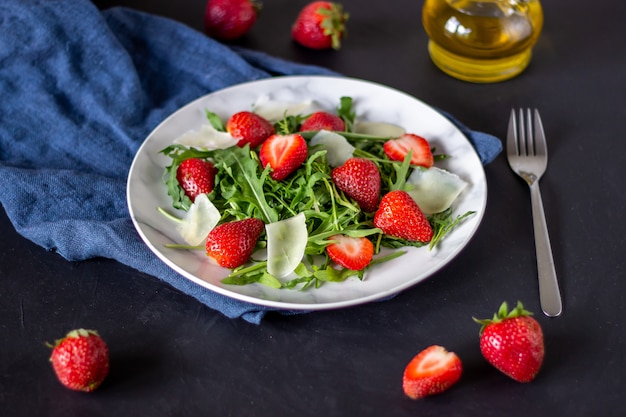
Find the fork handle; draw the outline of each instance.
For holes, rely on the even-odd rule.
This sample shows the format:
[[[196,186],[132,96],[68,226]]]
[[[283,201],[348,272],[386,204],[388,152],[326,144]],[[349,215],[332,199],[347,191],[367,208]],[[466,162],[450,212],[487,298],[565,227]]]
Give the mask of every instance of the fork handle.
[[[530,186],[531,201],[537,263],[539,286],[539,291],[541,307],[545,315],[552,317],[560,316],[562,309],[562,303],[554,263],[544,210],[540,191],[538,181],[534,181]]]

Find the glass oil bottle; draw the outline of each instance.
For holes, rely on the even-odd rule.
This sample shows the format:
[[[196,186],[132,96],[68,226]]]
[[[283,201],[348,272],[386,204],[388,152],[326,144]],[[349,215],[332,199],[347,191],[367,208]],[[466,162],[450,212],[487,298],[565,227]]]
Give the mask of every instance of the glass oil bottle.
[[[429,38],[428,51],[434,64],[447,74],[462,80],[479,83],[486,83],[502,81],[516,76],[526,68],[531,60],[532,50],[540,34],[543,24],[543,12],[539,0],[425,0],[422,17],[425,30]]]

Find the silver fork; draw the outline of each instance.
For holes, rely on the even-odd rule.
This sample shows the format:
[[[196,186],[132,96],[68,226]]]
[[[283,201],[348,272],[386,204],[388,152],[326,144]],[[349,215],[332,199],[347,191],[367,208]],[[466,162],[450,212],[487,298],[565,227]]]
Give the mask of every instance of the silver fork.
[[[530,188],[531,202],[535,241],[541,307],[545,315],[552,317],[559,316],[562,311],[562,303],[556,274],[539,185],[539,180],[546,170],[548,158],[545,135],[539,113],[536,108],[532,114],[530,109],[526,109],[525,116],[523,109],[519,109],[519,126],[516,117],[516,113],[513,108],[510,117],[507,138],[507,156],[509,164],[514,172],[527,182]]]

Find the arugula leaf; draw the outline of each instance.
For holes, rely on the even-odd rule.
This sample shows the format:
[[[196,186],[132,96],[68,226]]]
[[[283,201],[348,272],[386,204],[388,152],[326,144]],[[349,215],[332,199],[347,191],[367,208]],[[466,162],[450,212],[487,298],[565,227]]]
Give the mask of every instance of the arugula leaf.
[[[288,115],[290,116],[285,116],[280,120],[273,125],[277,134],[289,134],[298,132],[299,128],[302,123],[306,118],[306,116],[300,115]]]
[[[392,164],[393,169],[394,168],[396,176],[396,179],[390,187],[391,191],[402,190],[410,173],[411,166],[410,162],[413,154],[413,150],[410,150],[404,159],[401,165],[396,164]]]
[[[340,103],[337,109],[338,116],[344,121],[345,127],[345,132],[352,132],[354,127],[354,121],[356,117],[356,113],[352,107],[353,101],[351,97],[344,96],[340,98]]]
[[[210,123],[217,131],[223,132],[227,131],[220,117],[215,113],[208,110],[205,110],[205,114]]]
[[[266,200],[266,194],[264,190],[264,183],[269,178],[267,168],[259,176],[260,166],[255,153],[249,147],[249,143],[242,147],[235,146],[214,152],[220,156],[216,158],[215,165],[219,172],[224,174],[219,176],[218,183],[223,200],[222,205],[230,208],[229,212],[236,218],[256,217],[261,219],[266,223],[271,223],[279,220],[278,214],[274,208],[270,206]],[[238,214],[243,211],[243,215]]]
[[[429,244],[429,250],[431,250],[438,245],[445,235],[446,235],[454,228],[464,220],[475,213],[474,211],[469,211],[454,218],[452,216],[452,209],[450,208],[440,213],[434,214],[429,217],[429,221],[432,225],[434,234]]]

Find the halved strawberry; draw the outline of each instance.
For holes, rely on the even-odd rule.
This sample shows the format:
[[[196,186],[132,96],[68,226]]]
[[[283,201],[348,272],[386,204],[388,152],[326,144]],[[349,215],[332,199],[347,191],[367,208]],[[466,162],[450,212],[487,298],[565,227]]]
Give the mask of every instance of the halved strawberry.
[[[342,165],[334,169],[331,174],[331,178],[336,186],[347,195],[358,203],[362,210],[366,212],[371,212],[376,210],[380,196],[381,180],[380,173],[375,163],[369,159],[363,158],[350,158]]]
[[[407,192],[400,190],[391,191],[383,196],[374,217],[374,225],[382,230],[384,234],[413,241],[428,242],[432,239],[433,233],[432,227],[423,213],[417,204]]]
[[[182,162],[177,169],[176,176],[178,182],[190,199],[194,202],[197,195],[210,193],[213,189],[217,170],[211,162],[197,158],[191,158]]]
[[[336,263],[346,268],[353,270],[360,270],[366,267],[371,261],[374,251],[374,247],[371,241],[365,237],[352,237],[339,234],[331,237],[330,239],[337,242],[329,244],[326,248],[328,256]]]
[[[206,251],[207,255],[214,259],[218,265],[227,268],[236,268],[248,262],[255,248],[258,239],[264,229],[264,224],[260,219],[254,218],[247,219],[223,223],[215,227],[208,235],[206,241]]]
[[[411,165],[421,166],[428,168],[432,166],[434,161],[430,145],[427,140],[420,136],[411,133],[407,133],[399,138],[390,140],[384,143],[383,147],[386,154],[390,159],[398,161],[403,161],[407,154],[412,150]]]
[[[444,348],[437,345],[433,345],[422,351],[412,359],[406,367],[403,376],[403,389],[406,395],[412,399],[418,399],[423,397],[440,393],[448,389],[458,381],[462,373],[462,364],[458,356],[454,352],[449,352]]]
[[[247,111],[242,111],[232,115],[227,122],[226,129],[234,138],[239,140],[237,146],[242,147],[249,142],[251,148],[255,148],[269,137],[275,133],[274,126],[267,120],[261,116],[255,113]]]
[[[345,131],[345,122],[339,116],[326,112],[322,111],[318,111],[310,115],[302,124],[300,128],[301,131],[315,131],[325,129],[323,130],[336,131]]]
[[[308,150],[306,142],[303,137],[299,134],[280,135],[276,134],[271,136],[262,144],[259,155],[263,168],[270,164],[272,171],[270,175],[275,181],[282,181],[298,168],[300,167],[307,157]]]

